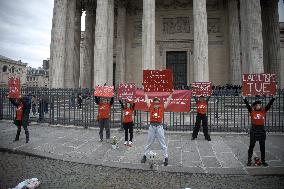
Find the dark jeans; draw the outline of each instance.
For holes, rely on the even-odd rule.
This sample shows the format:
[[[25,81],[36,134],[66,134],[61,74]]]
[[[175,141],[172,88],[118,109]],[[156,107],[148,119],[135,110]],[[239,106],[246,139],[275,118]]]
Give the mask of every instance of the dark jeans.
[[[32,104],[32,110],[34,116],[36,113],[36,104]]]
[[[110,120],[108,119],[100,119],[99,121],[99,125],[100,130],[99,132],[100,138],[102,141],[103,137],[103,130],[105,127],[106,133],[106,139],[110,139]]]
[[[195,127],[194,128],[192,136],[194,138],[196,138],[198,134],[200,128],[201,122],[202,121],[203,132],[206,139],[210,138],[209,134],[208,133],[208,120],[206,114],[200,114],[198,113],[196,117]]]
[[[22,122],[23,121],[16,121],[16,123],[15,123],[17,126],[17,131],[16,138],[18,141],[21,132]],[[29,139],[29,134],[28,129],[26,125],[23,125],[24,131],[25,129],[26,139]]]
[[[251,161],[252,156],[254,147],[255,147],[256,141],[257,141],[255,136],[256,133],[254,132],[257,132],[251,129],[250,134],[250,145],[248,151],[248,161]],[[259,141],[261,156],[261,161],[264,162],[265,162],[265,135],[262,139],[258,140]]]
[[[133,139],[133,122],[129,122],[131,123],[123,123],[123,127],[125,131],[125,141],[128,141],[128,132],[130,135],[130,140],[132,143]]]

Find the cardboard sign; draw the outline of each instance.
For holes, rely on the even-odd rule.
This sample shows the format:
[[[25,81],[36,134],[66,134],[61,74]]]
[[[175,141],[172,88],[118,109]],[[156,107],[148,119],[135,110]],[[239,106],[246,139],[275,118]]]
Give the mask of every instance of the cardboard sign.
[[[126,100],[130,101],[130,102],[135,100],[136,92],[136,88],[135,84],[119,84],[118,89],[118,98],[122,100]]]
[[[110,98],[114,96],[114,87],[112,86],[97,86],[95,89],[94,96],[103,97],[105,97]]]
[[[243,74],[243,81],[242,90],[243,96],[247,96],[266,95],[276,95],[276,74]]]
[[[21,93],[20,92],[20,78],[13,77],[9,77],[11,78],[8,78],[9,94],[8,93],[9,98],[19,98]]]
[[[143,79],[144,91],[147,92],[172,92],[173,90],[173,77],[172,70],[168,69],[164,70],[143,70]]]
[[[172,99],[166,110],[166,111],[175,112],[188,112],[190,111],[190,107],[191,91],[187,90],[176,90],[173,92]],[[145,101],[145,94],[143,90],[136,90],[136,97],[138,101],[135,102],[135,109],[137,110],[148,111],[148,109],[147,105]],[[167,92],[149,92],[151,93],[147,93],[151,102],[154,97],[159,97],[163,103],[166,102],[170,94]]]
[[[195,82],[193,83],[192,84],[192,96],[211,96],[212,94],[212,83],[210,82]]]

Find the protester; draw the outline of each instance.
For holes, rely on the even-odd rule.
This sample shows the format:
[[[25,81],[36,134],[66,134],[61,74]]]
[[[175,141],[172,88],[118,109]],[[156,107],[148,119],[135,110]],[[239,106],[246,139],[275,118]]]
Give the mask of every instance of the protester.
[[[266,114],[272,105],[275,99],[276,98],[272,98],[266,106],[265,108],[262,107],[261,102],[262,101],[256,101],[252,104],[252,108],[249,104],[246,98],[244,96],[243,99],[250,114],[251,119],[251,123],[252,125],[250,131],[250,143],[248,151],[248,159],[247,166],[251,166],[251,160],[253,152],[253,151],[256,141],[259,141],[260,148],[261,154],[261,164],[264,166],[268,166],[268,165],[265,160],[265,148],[266,132],[264,127]]]
[[[204,96],[200,96],[198,101],[197,97],[194,97],[194,98],[196,102],[197,108],[197,112],[195,126],[192,135],[192,140],[195,140],[197,137],[200,127],[201,121],[202,121],[203,132],[206,140],[211,141],[210,134],[209,136],[208,129],[208,121],[207,114],[206,116],[208,102],[210,98],[210,96],[205,100]]]
[[[98,119],[100,131],[99,130],[100,140],[102,143],[103,139],[103,130],[105,127],[106,133],[106,142],[109,142],[110,136],[110,112],[111,106],[112,106],[114,102],[114,97],[110,98],[110,102],[108,98],[99,97],[95,96],[95,103],[98,104]]]
[[[21,97],[17,99],[11,98],[9,98],[10,102],[15,106],[16,106],[16,116],[14,122],[18,129],[17,128],[17,133],[15,138],[14,141],[19,141],[20,134],[21,132],[21,127],[22,125],[25,131],[26,137],[26,143],[30,142],[29,141],[29,134],[27,126],[28,126],[29,122],[29,114],[30,110],[29,108],[30,106],[25,99]]]
[[[82,93],[79,93],[77,96],[77,105],[78,109],[81,109],[82,102],[83,100]]]
[[[125,104],[123,104],[122,100],[119,100],[121,107],[123,111],[123,124],[122,124],[125,131],[125,140],[124,145],[126,145],[131,146],[133,142],[133,129],[134,125],[133,120],[133,115],[134,111],[135,103],[130,103],[130,102],[126,100]],[[128,141],[128,132],[130,134],[130,138]]]
[[[162,124],[165,109],[167,108],[172,98],[172,94],[170,95],[164,105],[159,98],[155,97],[152,104],[151,104],[149,99],[147,93],[145,93],[145,100],[150,113],[150,123],[148,133],[148,138],[143,157],[141,161],[141,163],[145,163],[147,158],[146,156],[150,151],[151,146],[154,142],[156,138],[157,138],[160,144],[165,159],[164,162],[164,166],[168,166],[168,156],[167,145],[165,141],[164,131],[163,126],[163,122]]]
[[[32,112],[35,117],[36,112],[37,100],[36,96],[34,95],[33,94],[31,102],[32,106]]]

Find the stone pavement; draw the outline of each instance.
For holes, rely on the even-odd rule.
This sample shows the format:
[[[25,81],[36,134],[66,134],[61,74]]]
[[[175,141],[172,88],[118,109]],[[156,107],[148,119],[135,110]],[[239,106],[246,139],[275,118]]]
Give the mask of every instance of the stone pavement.
[[[30,137],[30,141],[27,145],[25,142],[25,133],[22,131],[19,142],[13,142],[16,132],[16,128],[11,121],[0,121],[0,151],[8,151],[23,154],[28,154],[33,156],[44,157],[71,162],[122,168],[146,170],[150,170],[149,165],[140,163],[147,137],[147,132],[134,132],[134,147],[127,147],[123,145],[124,139],[124,133],[116,130],[111,130],[111,136],[116,136],[119,140],[119,148],[114,150],[109,143],[99,141],[98,129],[86,129],[70,127],[70,128],[54,126],[40,125],[36,123],[29,125]],[[204,140],[203,133],[200,133],[197,140],[190,141],[191,133],[186,133],[166,132],[166,140],[168,144],[169,160],[169,164],[166,168],[162,164],[163,160],[161,151],[159,145],[156,141],[152,149],[158,153],[158,164],[157,171],[175,172],[180,173],[205,173],[226,175],[284,175],[284,134],[268,134],[266,144],[266,157],[269,167],[246,167],[247,153],[249,138],[247,134],[237,134],[213,133],[211,142]],[[255,155],[260,156],[258,143],[255,148]]]

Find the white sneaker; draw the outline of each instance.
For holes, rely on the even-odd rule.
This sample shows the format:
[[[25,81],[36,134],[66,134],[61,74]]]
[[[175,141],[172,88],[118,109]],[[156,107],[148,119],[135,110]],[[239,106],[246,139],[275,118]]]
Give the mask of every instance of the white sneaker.
[[[125,140],[124,145],[127,145],[128,143],[128,141],[126,141]]]
[[[132,142],[130,140],[128,143],[128,146],[132,146]]]

